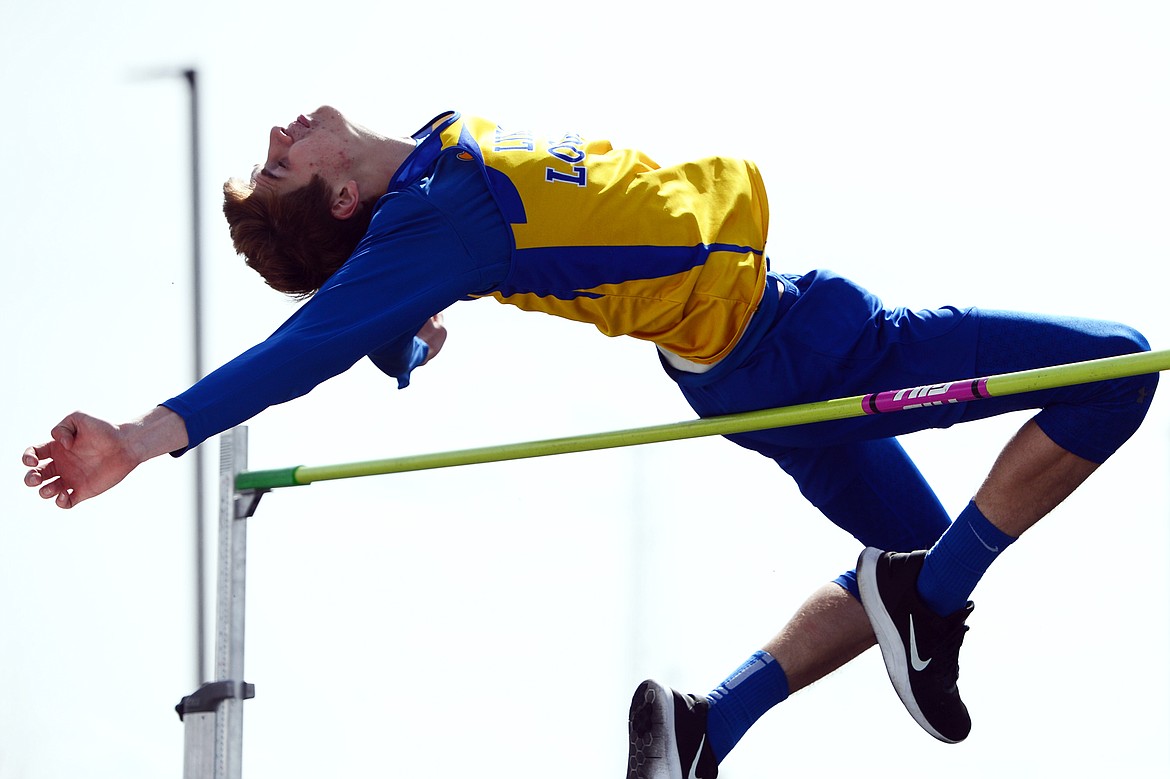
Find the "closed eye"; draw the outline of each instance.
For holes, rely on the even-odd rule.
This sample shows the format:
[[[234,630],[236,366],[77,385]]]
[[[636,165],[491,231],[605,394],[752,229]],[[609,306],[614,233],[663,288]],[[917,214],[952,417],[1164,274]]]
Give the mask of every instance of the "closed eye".
[[[254,188],[261,179],[266,179],[270,181],[274,181],[279,179],[265,167],[257,164],[253,169],[250,178],[250,183]]]

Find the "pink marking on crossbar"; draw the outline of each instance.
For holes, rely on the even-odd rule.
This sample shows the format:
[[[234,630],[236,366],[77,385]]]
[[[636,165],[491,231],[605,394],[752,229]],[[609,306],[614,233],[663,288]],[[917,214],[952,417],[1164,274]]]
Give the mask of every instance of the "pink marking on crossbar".
[[[905,410],[927,406],[965,402],[991,397],[986,389],[987,378],[944,383],[899,390],[874,393],[864,396],[862,403],[864,412],[871,415]]]

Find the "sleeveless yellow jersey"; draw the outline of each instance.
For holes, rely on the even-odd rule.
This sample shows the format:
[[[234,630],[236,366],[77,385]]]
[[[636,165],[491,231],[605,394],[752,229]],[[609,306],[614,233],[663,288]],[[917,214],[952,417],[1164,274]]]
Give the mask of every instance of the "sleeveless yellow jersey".
[[[710,365],[727,355],[742,334],[764,291],[767,264],[764,248],[768,224],[767,198],[758,168],[750,161],[713,157],[664,168],[643,154],[569,132],[546,135],[505,129],[488,120],[451,113],[441,116],[416,136],[421,143],[437,133],[444,151],[473,157],[483,165],[490,189],[512,233],[514,248],[509,275],[490,295],[503,303],[595,325],[602,333],[643,338],[691,362]]]

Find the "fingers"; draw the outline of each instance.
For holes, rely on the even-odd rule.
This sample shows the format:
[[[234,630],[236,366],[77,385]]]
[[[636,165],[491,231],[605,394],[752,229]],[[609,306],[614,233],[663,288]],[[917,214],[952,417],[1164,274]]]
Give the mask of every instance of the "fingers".
[[[48,500],[52,499],[57,506],[64,509],[71,508],[83,499],[76,494],[76,490],[67,489],[64,483],[55,474],[51,474],[46,470],[41,472],[31,471],[25,476],[25,484],[31,487],[39,486],[37,493],[39,497]]]
[[[31,446],[24,451],[21,462],[31,469],[24,475],[24,485],[31,487],[39,486],[48,479],[53,478],[56,474],[52,459],[49,453],[49,445]]]
[[[75,503],[81,501],[75,499],[71,491],[67,489],[51,467],[31,470],[25,475],[24,482],[28,487],[40,487],[37,491],[38,496],[47,500],[52,499],[60,508],[71,508]]]
[[[74,445],[77,429],[76,420],[77,414],[71,414],[50,430],[52,440],[43,444],[27,447],[22,454],[22,463],[30,469],[25,473],[23,481],[26,486],[37,489],[38,495],[45,500],[52,499],[59,508],[69,509],[78,502],[61,479],[55,455],[60,453],[60,449],[69,450]],[[60,447],[55,454],[56,447]]]
[[[51,431],[51,437],[67,449],[72,448],[77,431],[77,424],[75,417],[80,416],[77,414],[71,414],[55,426]]]
[[[29,467],[34,467],[38,465],[41,460],[47,459],[47,443],[39,446],[30,446],[25,449],[22,456],[22,464]]]
[[[58,478],[58,474],[55,465],[52,461],[48,461],[44,465],[28,470],[25,475],[23,480],[25,485],[29,487],[42,487],[39,491],[43,497],[51,497],[56,494],[56,490],[49,490],[49,484]]]
[[[52,448],[56,443],[68,450],[72,448],[77,432],[77,426],[75,418],[82,415],[76,413],[70,415],[53,427],[51,431],[52,441],[37,445],[27,447],[22,454],[22,462],[26,467],[34,468],[42,462],[53,459]]]

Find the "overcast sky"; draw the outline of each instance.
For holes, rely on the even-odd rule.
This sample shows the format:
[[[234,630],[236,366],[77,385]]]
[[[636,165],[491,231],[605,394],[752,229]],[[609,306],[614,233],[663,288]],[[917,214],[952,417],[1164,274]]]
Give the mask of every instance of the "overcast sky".
[[[509,127],[576,132],[642,148],[663,165],[710,153],[751,157],[761,164],[772,201],[771,265],[788,273],[829,266],[901,306],[976,305],[1120,319],[1143,330],[1157,349],[1169,347],[1170,9],[1162,2],[774,2],[764,17],[754,3],[428,4],[40,1],[0,13],[6,188],[0,198],[0,254],[10,277],[2,318],[9,382],[0,442],[10,465],[0,485],[0,779],[140,779],[182,775],[183,729],[172,707],[195,687],[193,456],[150,462],[110,494],[63,513],[21,486],[20,453],[73,408],[124,421],[185,389],[191,379],[191,247],[186,87],[177,70],[200,70],[207,364],[214,367],[263,338],[295,309],[234,257],[219,210],[221,182],[263,158],[268,130],[326,102],[386,133],[406,135],[447,108],[487,116]],[[268,495],[249,524],[247,675],[258,696],[245,704],[245,776],[616,776],[624,769],[627,696],[644,676],[706,693],[774,633],[809,592],[852,565],[859,547],[812,511],[773,463],[715,439],[512,463],[312,485]],[[1170,773],[1168,401],[1159,397],[1142,431],[1091,482],[1004,556],[978,590],[960,680],[975,726],[966,744],[945,747],[918,730],[892,692],[876,650],[770,713],[723,765],[720,776],[1031,776],[1152,776]],[[448,346],[402,393],[367,363],[249,422],[253,468],[332,463],[680,421],[694,417],[643,343],[607,339],[590,328],[478,300],[450,310]],[[1000,447],[1024,416],[909,437],[905,442],[952,513],[967,502]],[[215,441],[202,454],[215,471]]]

